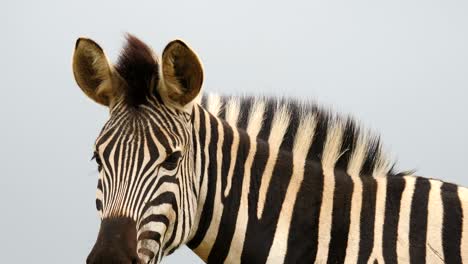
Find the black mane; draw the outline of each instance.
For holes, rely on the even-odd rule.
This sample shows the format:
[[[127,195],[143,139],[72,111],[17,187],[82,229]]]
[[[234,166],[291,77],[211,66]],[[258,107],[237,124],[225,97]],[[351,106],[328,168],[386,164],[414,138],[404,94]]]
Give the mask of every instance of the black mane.
[[[342,153],[336,164],[337,168],[346,169],[350,161],[351,155],[356,148],[357,138],[367,135],[365,142],[366,144],[366,156],[361,171],[361,175],[372,175],[374,168],[378,165],[379,159],[386,159],[381,144],[380,137],[370,132],[366,129],[362,128],[356,120],[350,116],[336,114],[329,109],[314,102],[303,102],[297,99],[254,96],[220,96],[222,106],[218,115],[220,118],[224,119],[226,102],[232,99],[238,100],[241,109],[236,126],[246,130],[248,123],[248,119],[253,105],[256,100],[262,100],[265,104],[265,110],[263,123],[260,131],[258,137],[264,140],[268,140],[271,130],[274,115],[279,106],[286,106],[291,116],[290,122],[282,143],[280,149],[291,152],[293,148],[294,140],[299,124],[299,121],[304,114],[315,114],[317,120],[317,124],[312,145],[307,156],[307,160],[312,160],[321,161],[329,128],[339,122],[344,123],[343,139],[340,153]],[[388,175],[395,175],[393,162],[389,168]],[[205,94],[202,99],[202,105],[206,108],[208,101]]]
[[[132,106],[137,106],[146,102],[146,99],[149,94],[155,91],[154,87],[158,82],[159,78],[158,71],[159,71],[157,59],[152,50],[152,49],[143,42],[131,34],[126,34],[126,44],[121,52],[117,62],[115,68],[122,78],[126,81],[127,85],[125,93],[125,99],[128,104]]]

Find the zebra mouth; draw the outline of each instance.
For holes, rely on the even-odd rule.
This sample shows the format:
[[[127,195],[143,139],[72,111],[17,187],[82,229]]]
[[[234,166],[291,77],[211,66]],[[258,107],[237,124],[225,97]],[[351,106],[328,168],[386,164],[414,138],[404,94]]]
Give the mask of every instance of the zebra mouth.
[[[121,263],[136,264],[142,263],[138,257],[136,249],[137,245],[136,238],[136,224],[132,219],[124,217],[120,217],[118,218],[107,218],[102,220],[98,236],[96,242],[87,259],[87,264]]]

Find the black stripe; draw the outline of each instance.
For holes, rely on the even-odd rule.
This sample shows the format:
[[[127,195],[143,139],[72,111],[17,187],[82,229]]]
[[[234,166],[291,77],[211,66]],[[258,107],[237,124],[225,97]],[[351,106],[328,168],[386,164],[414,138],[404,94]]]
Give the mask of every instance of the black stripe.
[[[193,145],[193,152],[192,152],[194,156],[193,158],[193,162],[191,166],[196,167],[196,162],[197,154],[199,150],[200,147],[196,137],[197,133],[201,133],[201,129],[200,128],[200,132],[196,131],[195,130],[195,124],[194,126],[195,119],[195,115],[199,115],[198,114],[201,108],[199,107],[194,107],[191,118],[190,118],[192,125],[191,134]],[[191,184],[192,182],[192,193],[194,193],[196,197],[195,198],[198,202],[199,196],[199,192],[198,194],[201,185],[197,185],[198,182],[196,180],[192,179]],[[200,179],[202,179],[203,175],[199,175]]]
[[[144,131],[148,133],[144,133],[142,143],[147,145],[149,153],[149,159],[148,163],[144,169],[143,167],[143,173],[146,173],[148,169],[152,167],[154,163],[158,158],[160,154],[155,142],[154,141],[150,135],[149,131]],[[153,130],[155,135],[161,133],[159,129],[154,123],[147,112],[144,110],[141,114],[142,118],[142,125],[143,127],[147,127],[148,130]],[[166,143],[160,143],[163,144],[166,149],[168,144],[166,140],[163,141]],[[161,138],[157,140],[161,141]]]
[[[388,177],[387,180],[386,203],[385,208],[385,214],[383,230],[383,256],[386,263],[397,263],[397,249],[396,247],[398,232],[399,215],[402,195],[405,188],[405,179],[399,176],[392,177]]]
[[[157,232],[152,231],[148,230],[143,232],[138,236],[137,240],[143,240],[147,239],[155,241],[159,243],[161,242],[161,234],[160,234]]]
[[[208,96],[207,94],[203,94],[201,100],[201,106],[202,104],[203,108],[206,108],[207,106],[207,100]]]
[[[118,187],[123,182],[125,182],[125,178],[129,175],[125,175],[131,171],[127,168],[130,168],[131,164],[133,163],[131,158],[132,152],[134,148],[132,142],[131,143],[132,132],[129,127],[129,132],[125,137],[124,141],[122,143],[122,152],[117,152],[115,153],[116,157],[118,157],[117,161],[123,161],[119,163],[120,167],[121,168],[117,168],[118,174],[114,176],[118,176]]]
[[[160,222],[167,226],[169,226],[169,220],[166,215],[157,214],[153,214],[143,219],[139,224],[138,229],[151,222]]]
[[[114,137],[110,140],[115,142],[116,135],[117,135],[121,134],[117,131],[122,131],[123,129],[123,127],[122,126],[118,126],[111,129],[109,129],[106,131],[101,131],[101,133],[95,144],[97,148],[108,140],[111,136]],[[114,134],[114,133],[117,133],[115,135]]]
[[[145,204],[143,211],[144,212],[146,212],[150,207],[157,206],[163,204],[170,204],[174,210],[177,218],[177,212],[179,212],[175,209],[178,208],[177,203],[176,197],[174,193],[172,192],[165,192],[160,194],[156,197],[156,198]]]
[[[199,115],[200,119],[200,150],[202,154],[201,157],[201,174],[204,175],[205,168],[207,161],[205,160],[205,153],[210,160],[208,164],[208,173],[207,178],[201,179],[204,181],[208,181],[206,197],[197,231],[192,240],[188,244],[189,247],[193,249],[197,248],[203,240],[211,222],[215,198],[216,184],[216,164],[213,164],[216,160],[217,132],[216,123],[212,124],[208,128],[208,124],[205,118],[212,120],[209,115],[205,111],[201,110]],[[210,129],[211,135],[209,141],[205,141],[206,135],[205,129]],[[204,152],[204,148],[208,142],[208,154]],[[201,182],[200,188],[206,183]]]
[[[458,188],[456,185],[448,183],[444,183],[441,188],[442,203],[444,208],[443,229],[442,237],[444,254],[446,263],[462,263],[460,250],[461,244],[461,239],[463,220],[463,213],[459,196],[458,195]],[[464,217],[468,219],[468,215]]]
[[[162,113],[158,111],[160,109],[154,109],[148,108],[148,116],[151,123],[151,127],[153,128],[154,134],[155,136],[159,135],[163,135],[161,129],[166,128],[166,130],[171,130],[169,123],[163,113]],[[169,152],[171,148],[171,144],[173,144],[177,141],[173,133],[168,133],[166,134],[170,137],[169,138],[162,136],[157,138],[159,142],[163,145],[166,150],[166,152]]]
[[[123,202],[123,208],[119,208],[119,210],[123,210],[131,202],[131,198],[135,194],[133,189],[136,181],[140,178],[139,175],[133,173],[135,167],[138,171],[141,167],[141,164],[138,164],[138,162],[143,160],[141,155],[143,155],[142,146],[138,146],[137,144],[142,142],[141,139],[141,133],[140,128],[136,119],[133,125],[133,133],[135,136],[134,141],[129,144],[131,144],[127,150],[130,152],[126,155],[128,160],[127,171],[127,175],[127,179],[129,179],[129,184],[124,192],[122,200]],[[140,158],[136,159],[137,152],[140,152]],[[126,176],[122,174],[124,178]]]
[[[183,215],[178,215],[180,214],[176,213],[172,223],[174,226],[174,230],[173,228],[171,236],[169,239],[165,238],[166,240],[166,242],[163,249],[163,252],[166,252],[169,247],[173,246],[176,236],[178,231],[182,231],[178,228],[177,228],[179,225],[179,221],[183,221],[184,218]],[[179,195],[179,197],[177,197],[180,202],[183,202],[180,200],[182,200],[180,196],[181,195],[180,191],[175,193],[174,192],[174,196]],[[174,210],[177,211],[177,208],[183,208],[183,204],[176,204],[176,207],[174,207]],[[177,186],[180,186],[180,183],[178,183]],[[166,231],[166,237],[167,235],[167,229]]]
[[[220,97],[221,107],[219,111],[218,116],[220,119],[225,119],[226,109],[226,102],[227,102],[229,98],[225,96],[222,96]]]
[[[242,263],[265,263],[269,252],[269,247],[267,241],[273,240],[274,232],[264,232],[265,228],[265,222],[257,219],[258,190],[260,189],[261,178],[262,178],[269,154],[268,144],[257,141],[257,149],[251,171],[251,179],[250,190],[248,198],[249,203],[248,212],[249,217],[248,221],[246,235],[241,260]],[[281,207],[282,201],[281,195],[278,193],[278,206]]]
[[[239,146],[234,172],[234,176],[232,180],[232,187],[228,196],[226,197],[224,210],[221,217],[219,232],[212,249],[208,258],[208,263],[223,263],[228,253],[231,244],[235,229],[242,192],[244,170],[245,160],[247,158],[250,148],[250,143],[249,138],[244,131],[239,131],[240,141],[244,143]]]
[[[285,263],[314,263],[316,257],[318,242],[319,218],[322,199],[323,185],[323,172],[320,164],[316,162],[310,162],[306,162],[304,179],[299,190],[293,212],[291,223],[290,234],[288,238],[288,250],[285,259]]]
[[[266,103],[264,115],[264,119],[262,125],[262,126],[257,137],[267,141],[271,132],[271,128],[273,119],[276,113],[276,102],[272,100],[268,100]]]
[[[114,164],[110,164],[110,159],[109,159],[111,152],[112,148],[116,147],[116,151],[118,151],[121,144],[120,143],[121,139],[120,135],[124,133],[124,129],[123,127],[119,127],[114,131],[109,131],[108,134],[110,137],[115,131],[115,135],[111,137],[109,142],[105,149],[103,151],[101,161],[102,161],[105,168],[116,168],[117,164],[115,159]],[[107,141],[108,138],[109,137],[104,137],[100,139],[105,139],[106,141],[100,140],[96,143],[96,147],[98,148]]]
[[[328,263],[332,264],[337,263],[343,263],[346,255],[346,252],[348,237],[350,222],[350,216],[351,204],[353,189],[353,182],[350,176],[340,169],[335,169],[335,187],[333,199],[332,227],[331,234],[331,238],[329,246]]]
[[[152,197],[154,193],[158,191],[160,187],[163,183],[169,183],[167,182],[178,184],[178,180],[176,177],[170,176],[160,176],[158,177],[147,177],[143,181],[142,186],[145,186],[147,181],[151,180],[146,189],[143,189],[138,192],[138,197],[137,195],[136,203],[143,203],[145,204],[143,205],[142,213],[143,212],[144,212],[153,204],[151,203],[155,200],[148,202],[150,203],[145,203],[144,202],[146,202],[146,200],[141,198],[144,197]],[[151,189],[153,189],[153,193],[149,193]],[[136,209],[137,208],[140,208],[141,205],[137,205]]]
[[[238,127],[243,129],[246,130],[247,128],[248,123],[248,119],[252,111],[252,108],[255,97],[248,97],[243,100],[240,101],[240,108],[239,115],[238,119],[237,124]]]
[[[410,241],[410,263],[425,263],[426,253],[427,227],[428,204],[428,200],[430,188],[430,184],[429,180],[422,178],[417,178],[415,185],[414,193],[412,201],[411,209],[410,226],[410,233],[409,237]]]
[[[280,149],[288,152],[292,152],[294,141],[300,121],[301,118],[299,108],[296,104],[289,104],[288,108],[291,114],[291,119],[288,126],[282,143],[280,147]]]
[[[142,254],[148,256],[148,257],[150,260],[154,258],[155,255],[154,255],[153,251],[150,250],[145,248],[139,248],[138,251],[139,254]]]
[[[97,189],[103,191],[102,180],[100,179],[98,179]]]
[[[204,150],[205,146],[207,143],[206,134],[207,128],[205,124],[205,110],[199,107],[197,112],[198,117],[199,121],[199,131],[197,131],[193,130],[193,134],[198,133],[199,138],[198,136],[199,143],[197,146],[198,149],[201,154],[200,157],[200,171],[201,173],[200,178],[200,182],[198,187],[199,189],[200,190],[207,178],[205,178],[205,173],[204,173],[206,165],[206,161],[204,155]],[[194,152],[195,154],[198,152]],[[196,160],[195,163],[196,165]]]
[[[218,126],[221,125],[216,119],[215,117],[208,113],[208,117],[210,121],[210,127],[209,127],[211,135],[210,142],[208,148],[208,154],[209,162],[207,171],[208,177],[208,184],[207,195],[203,209],[203,215],[207,214],[211,215],[206,217],[206,222],[208,223],[206,226],[206,230],[199,230],[206,235],[206,233],[212,220],[213,211],[214,207],[216,191],[217,175],[218,167],[217,160],[218,134]]]
[[[98,199],[95,199],[95,202],[96,208],[98,211],[102,211],[103,208],[102,201]]]
[[[118,185],[120,175],[113,175],[113,172],[117,173],[121,164],[119,162],[120,157],[119,155],[121,148],[122,148],[126,138],[125,135],[125,130],[122,132],[124,136],[115,136],[116,141],[114,142],[115,146],[110,143],[104,151],[103,158],[102,160],[104,163],[109,162],[110,165],[111,150],[115,147],[115,152],[113,158],[114,161],[112,165],[103,166],[109,169],[109,174],[106,173],[104,183],[107,181],[110,185],[109,190],[105,193],[110,197],[106,197],[105,201],[106,200],[109,206],[111,206],[111,199],[115,199],[115,191]],[[112,170],[110,169],[114,169],[114,172]]]
[[[139,159],[140,159],[139,163],[142,164],[144,156],[144,146],[146,145],[148,149],[149,153],[149,160],[147,164],[141,170],[141,175],[146,175],[148,172],[150,176],[153,174],[149,171],[154,164],[154,162],[159,158],[159,153],[155,143],[149,135],[142,136],[141,144],[143,145],[139,149]],[[132,207],[135,208],[140,200],[142,194],[144,198],[149,190],[149,187],[145,190],[136,190],[135,194],[132,194],[137,196],[133,203]],[[133,184],[134,188],[142,182],[143,184],[139,186],[144,186],[144,183],[153,178],[153,183],[148,186],[152,186],[156,179],[153,177],[138,177]]]
[[[340,154],[341,153],[342,153],[337,162],[336,163],[336,167],[339,168],[347,168],[353,152],[356,146],[355,145],[357,141],[356,134],[356,128],[355,123],[350,120],[352,119],[348,119],[345,125],[343,132],[343,137]]]
[[[166,251],[167,247],[171,246],[175,238],[178,229],[176,227],[178,226],[179,216],[177,209],[178,207],[177,201],[176,194],[172,192],[167,192],[160,195],[154,200],[150,202],[151,206],[155,206],[161,204],[171,204],[172,207],[175,213],[175,215],[172,224],[174,224],[175,228],[174,228],[170,238],[165,237],[166,242],[162,251]],[[167,236],[167,230],[165,236]]]
[[[373,248],[374,240],[374,232],[375,214],[376,194],[377,184],[373,177],[366,176],[362,176],[361,178],[363,185],[363,193],[361,214],[360,221],[360,237],[358,263],[366,263],[369,258]]]
[[[325,140],[327,136],[328,126],[328,119],[327,115],[321,112],[318,112],[316,129],[315,130],[314,139],[310,148],[307,156],[307,160],[315,160],[320,162],[321,161],[322,153],[324,148]]]
[[[368,176],[372,175],[373,172],[376,165],[376,158],[379,156],[380,146],[378,139],[372,139],[369,143],[368,141],[367,152],[366,157],[360,172],[361,175]]]
[[[154,185],[158,179],[157,177],[146,177],[140,180],[142,181],[141,185],[140,185],[142,189],[137,192],[137,196],[135,200],[134,208],[139,211],[141,205],[142,206],[144,205],[140,204],[142,200],[144,201],[146,200],[141,198],[144,197],[144,198],[148,197],[148,194],[151,189],[152,185],[153,187]],[[145,189],[144,187],[146,183],[146,182],[150,181],[147,188]]]
[[[222,166],[221,171],[222,175],[221,177],[222,185],[221,183],[222,188],[221,189],[223,203],[225,199],[224,192],[226,188],[229,169],[232,161],[231,152],[233,141],[233,131],[231,127],[225,122],[223,121],[222,125],[223,125],[224,138],[222,144]]]
[[[142,173],[143,171],[143,162],[145,157],[144,148],[145,145],[147,140],[146,135],[145,126],[144,122],[147,120],[139,120],[138,125],[138,141],[140,145],[138,148],[138,158],[136,161],[137,167]]]
[[[154,109],[158,114],[159,117],[163,119],[166,124],[165,125],[166,128],[171,131],[178,131],[175,118],[173,118],[174,114],[173,114],[169,111],[167,107],[163,106],[159,106],[161,107]],[[177,140],[175,137],[177,135],[174,135],[174,140],[173,142],[177,142]]]

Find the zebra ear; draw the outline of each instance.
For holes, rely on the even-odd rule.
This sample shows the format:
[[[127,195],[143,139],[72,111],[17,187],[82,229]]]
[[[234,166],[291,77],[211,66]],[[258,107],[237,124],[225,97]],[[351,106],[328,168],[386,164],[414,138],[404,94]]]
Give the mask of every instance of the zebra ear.
[[[162,79],[163,85],[160,85],[159,89],[159,93],[174,103],[181,106],[185,106],[196,98],[200,92],[203,80],[203,70],[202,65],[196,54],[181,40],[174,40],[167,45],[162,54]]]
[[[83,92],[94,101],[100,104],[108,106],[110,103],[113,96],[112,85],[112,68],[102,48],[98,44],[91,40],[86,38],[79,38],[76,43],[73,58],[73,72],[77,83]]]

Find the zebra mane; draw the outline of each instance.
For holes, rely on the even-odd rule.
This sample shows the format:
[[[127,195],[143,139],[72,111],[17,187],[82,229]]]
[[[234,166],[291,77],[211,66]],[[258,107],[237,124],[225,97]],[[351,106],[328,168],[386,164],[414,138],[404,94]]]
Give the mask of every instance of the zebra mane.
[[[376,169],[388,175],[395,175],[393,162],[388,159],[382,149],[382,145],[379,136],[364,128],[352,117],[332,112],[329,108],[324,107],[314,102],[303,102],[296,99],[286,98],[243,96],[218,96],[209,94],[203,96],[201,102],[202,106],[215,115],[225,120],[233,126],[246,130],[249,124],[249,117],[253,111],[254,105],[260,102],[264,105],[263,121],[257,137],[268,142],[271,132],[276,129],[272,127],[277,114],[287,115],[284,134],[280,142],[280,147],[282,151],[292,152],[297,131],[301,120],[307,116],[315,116],[315,125],[314,134],[306,135],[314,138],[307,154],[306,160],[320,162],[325,155],[324,151],[327,138],[334,128],[340,126],[342,130],[342,141],[338,159],[334,166],[345,170],[349,169],[353,155],[361,155],[362,163],[360,175],[372,175]],[[229,117],[232,113],[232,105],[239,110],[235,122]]]
[[[120,54],[117,62],[115,66],[115,69],[126,82],[124,98],[129,105],[134,106],[145,103],[147,97],[151,92],[155,92],[157,90],[152,88],[152,83],[157,84],[159,78],[158,71],[158,61],[151,48],[134,36],[130,34],[126,34],[126,43]]]

